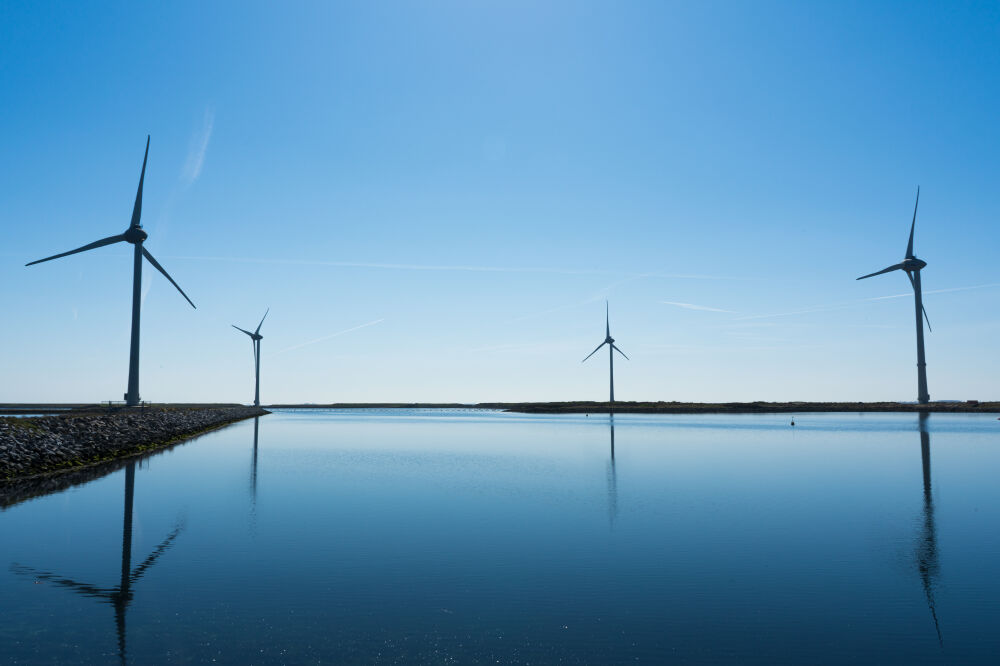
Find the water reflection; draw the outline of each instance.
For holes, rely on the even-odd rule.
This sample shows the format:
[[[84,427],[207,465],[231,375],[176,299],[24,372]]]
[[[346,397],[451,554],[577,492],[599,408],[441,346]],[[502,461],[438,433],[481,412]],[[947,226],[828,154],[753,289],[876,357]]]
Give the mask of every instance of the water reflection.
[[[917,565],[931,615],[933,619],[939,642],[943,644],[934,598],[934,590],[939,572],[939,566],[934,517],[934,509],[931,479],[930,438],[927,426],[928,413],[922,412],[919,416],[919,424],[923,479],[923,494],[924,498],[922,527],[917,549]]]
[[[259,426],[259,417],[254,416],[254,431],[252,455],[251,470],[251,494],[252,506],[255,510],[256,503],[257,485],[258,440]]]
[[[108,588],[100,587],[61,576],[55,573],[13,563],[10,569],[17,574],[44,580],[69,589],[81,595],[106,601],[114,607],[115,621],[120,663],[125,664],[127,659],[126,642],[126,611],[133,598],[132,586],[138,582],[146,572],[172,544],[183,528],[179,523],[153,551],[147,558],[134,569],[131,567],[135,470],[136,464],[134,460],[126,465],[120,580],[117,586]]]
[[[608,498],[609,521],[613,528],[618,512],[618,504],[617,481],[615,462],[615,435],[614,420],[613,415],[610,418],[610,457],[607,470]]]

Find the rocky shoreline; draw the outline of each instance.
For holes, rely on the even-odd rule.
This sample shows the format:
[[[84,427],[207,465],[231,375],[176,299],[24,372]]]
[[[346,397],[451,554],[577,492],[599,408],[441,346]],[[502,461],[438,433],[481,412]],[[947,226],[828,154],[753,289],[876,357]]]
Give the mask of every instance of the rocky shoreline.
[[[161,407],[131,408],[31,418],[0,418],[0,486],[7,480],[74,469],[147,452],[233,422],[269,413],[261,408],[235,406],[231,407],[192,408]]]

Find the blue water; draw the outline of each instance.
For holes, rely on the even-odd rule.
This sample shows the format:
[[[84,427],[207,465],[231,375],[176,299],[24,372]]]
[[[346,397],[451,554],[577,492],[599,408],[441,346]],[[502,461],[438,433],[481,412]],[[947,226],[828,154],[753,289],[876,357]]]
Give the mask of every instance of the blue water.
[[[460,410],[288,410],[258,420],[242,422],[68,490],[16,503],[0,513],[0,662],[7,663],[352,663],[622,664],[627,663],[997,663],[1000,647],[1000,420],[990,415],[808,414],[786,415],[616,416],[613,435],[606,415],[535,416]],[[131,487],[132,516],[125,517]]]

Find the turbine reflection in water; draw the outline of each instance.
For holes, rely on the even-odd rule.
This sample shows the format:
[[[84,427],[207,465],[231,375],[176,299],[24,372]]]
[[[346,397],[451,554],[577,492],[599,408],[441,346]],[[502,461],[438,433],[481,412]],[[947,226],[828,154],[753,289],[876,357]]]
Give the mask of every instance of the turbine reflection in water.
[[[607,470],[608,499],[609,522],[613,529],[618,512],[618,504],[617,477],[615,463],[615,433],[614,418],[611,414],[610,421],[610,457]]]
[[[921,579],[930,612],[934,622],[939,644],[943,644],[934,597],[934,587],[940,570],[938,557],[931,476],[930,445],[930,438],[927,426],[928,413],[922,411],[919,416],[923,481],[923,508],[922,527],[916,554],[918,571]]]
[[[259,417],[254,417],[254,432],[251,464],[250,479],[251,503],[251,531],[256,533],[256,511],[257,489],[258,451]]]
[[[183,529],[183,524],[178,524],[144,561],[133,570],[131,564],[133,512],[135,473],[135,461],[126,466],[120,580],[118,586],[106,588],[81,582],[49,572],[14,563],[10,567],[14,573],[50,582],[69,589],[83,596],[100,599],[114,606],[119,659],[122,664],[127,663],[126,636],[126,615],[128,607],[133,599],[132,586],[140,580],[146,572],[171,545]]]

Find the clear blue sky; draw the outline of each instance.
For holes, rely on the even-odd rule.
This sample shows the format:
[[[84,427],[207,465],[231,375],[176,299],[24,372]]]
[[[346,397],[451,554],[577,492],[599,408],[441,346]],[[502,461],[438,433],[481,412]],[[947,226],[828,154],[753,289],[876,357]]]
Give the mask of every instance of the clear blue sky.
[[[160,274],[145,268],[141,394],[155,401],[248,401],[252,396],[250,343],[229,324],[250,328],[271,308],[262,332],[262,401],[450,401],[606,399],[608,365],[604,355],[579,363],[604,337],[604,298],[610,300],[613,334],[632,361],[616,363],[616,397],[626,400],[914,400],[916,393],[913,301],[904,274],[853,279],[903,259],[916,186],[923,187],[915,240],[933,332],[926,337],[931,399],[1000,399],[1000,277],[995,258],[1000,230],[1000,5],[994,2],[455,2],[142,3],[5,2],[0,5],[0,183],[0,283],[5,294],[0,342],[0,401],[85,401],[121,399],[126,384],[131,284],[130,246],[119,245],[27,268],[24,263],[124,231],[129,221],[147,132],[152,137],[142,213],[148,248],[199,306],[193,311]]]

